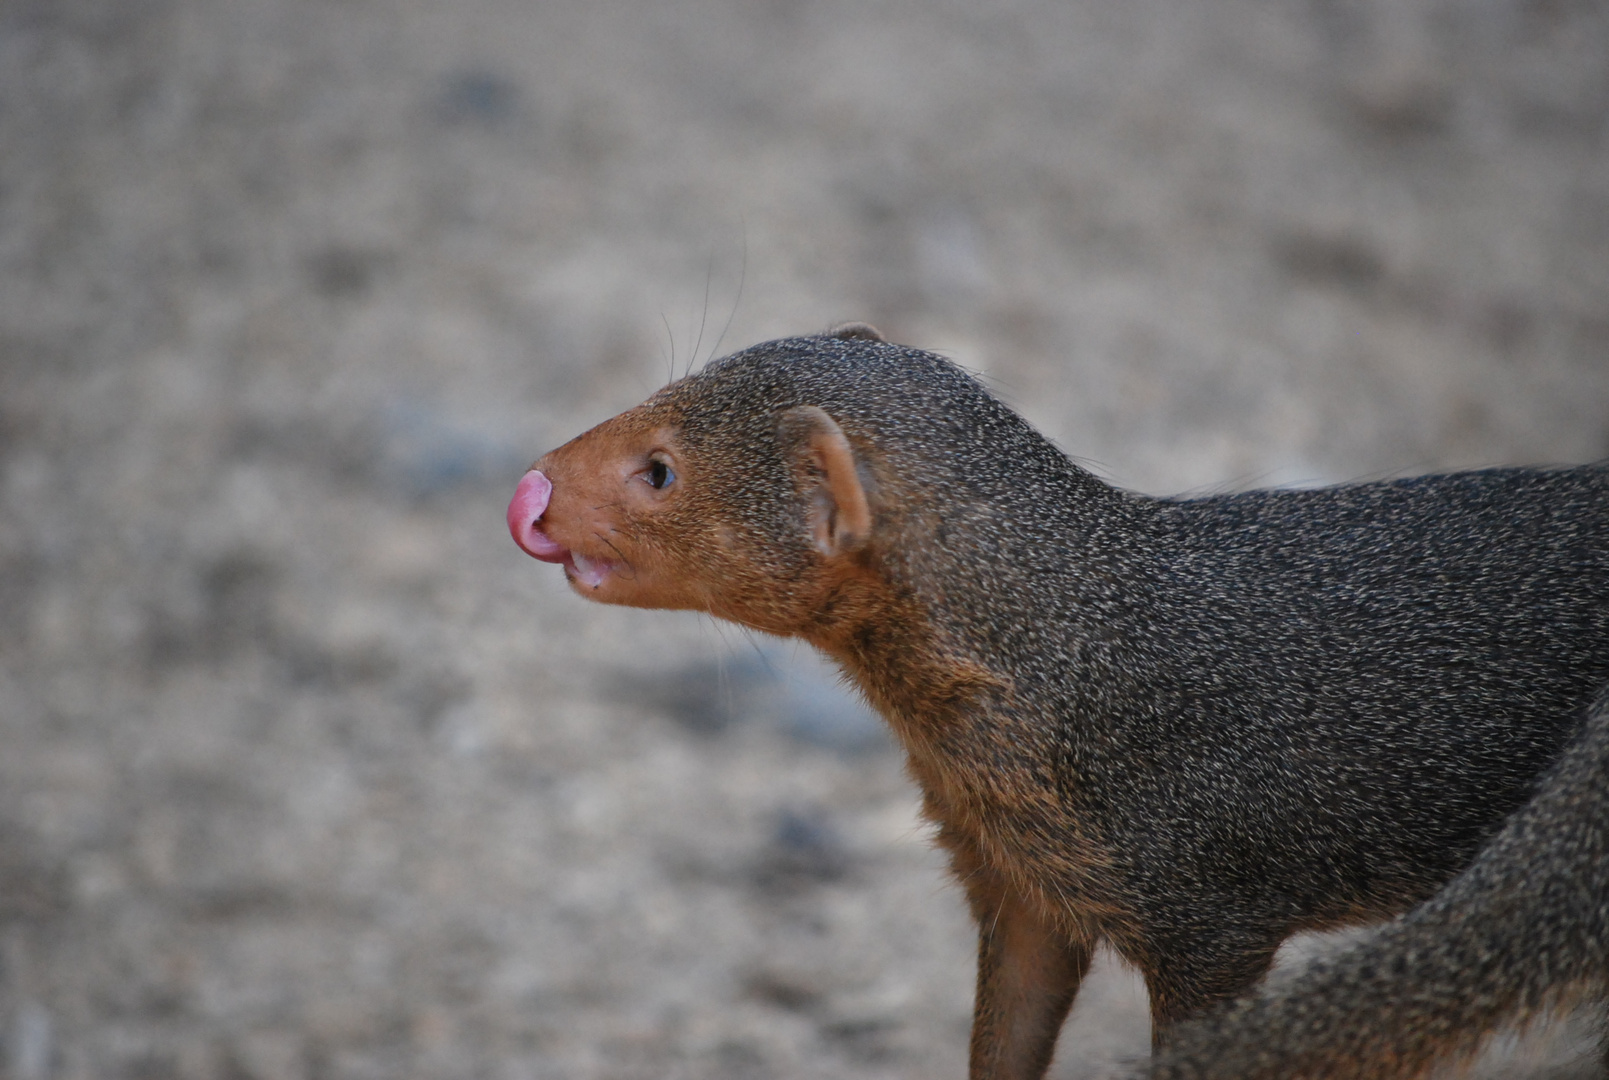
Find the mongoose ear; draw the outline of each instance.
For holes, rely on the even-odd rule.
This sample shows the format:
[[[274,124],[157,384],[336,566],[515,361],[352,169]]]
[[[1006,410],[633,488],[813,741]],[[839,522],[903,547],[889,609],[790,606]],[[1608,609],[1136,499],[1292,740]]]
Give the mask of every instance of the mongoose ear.
[[[862,340],[882,342],[886,340],[873,325],[863,322],[853,321],[839,324],[828,331],[828,337],[846,340]]]
[[[801,493],[807,501],[807,518],[814,547],[828,558],[853,553],[870,538],[872,519],[868,500],[859,472],[854,452],[840,426],[823,410],[814,406],[798,406],[783,413],[780,423],[781,432],[795,459],[796,474],[801,477]]]

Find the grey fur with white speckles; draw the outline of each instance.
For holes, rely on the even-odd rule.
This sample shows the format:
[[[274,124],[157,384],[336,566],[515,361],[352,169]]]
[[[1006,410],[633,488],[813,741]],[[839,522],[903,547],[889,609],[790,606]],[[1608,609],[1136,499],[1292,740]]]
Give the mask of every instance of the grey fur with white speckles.
[[[1423,906],[1339,954],[1318,959],[1297,978],[1209,1020],[1178,1029],[1173,1045],[1142,1074],[1152,1080],[1274,1080],[1296,1076],[1319,1080],[1420,1076],[1431,1067],[1472,1055],[1500,1025],[1522,1023],[1543,1008],[1584,998],[1602,998],[1609,989],[1609,706],[1605,701],[1544,782],[1535,798],[1512,817],[1469,867]]]

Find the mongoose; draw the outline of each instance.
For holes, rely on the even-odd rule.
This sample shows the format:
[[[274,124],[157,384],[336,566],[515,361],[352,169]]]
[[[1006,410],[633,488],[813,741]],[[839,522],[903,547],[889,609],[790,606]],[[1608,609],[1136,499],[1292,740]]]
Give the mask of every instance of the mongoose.
[[[544,456],[517,485],[508,526],[528,554],[562,565],[574,590],[599,602],[704,611],[767,633],[802,637],[833,658],[892,726],[980,929],[970,1074],[991,1078],[1042,1076],[1096,943],[1104,940],[1145,975],[1155,1032],[1247,991],[1265,973],[1278,946],[1292,932],[1388,918],[1434,893],[1527,798],[1609,678],[1609,466],[1493,470],[1316,489],[1163,500],[1117,490],[1082,469],[953,363],[854,326],[837,334],[772,341],[716,361]]]
[[[1528,804],[1510,819],[1470,865],[1429,901],[1349,949],[1314,962],[1291,982],[1264,991],[1217,1016],[1180,1026],[1143,1075],[1151,1080],[1373,1080],[1389,1077],[1407,1080],[1474,1054],[1495,1028],[1524,1021],[1545,1007],[1609,996],[1609,702],[1606,698]]]

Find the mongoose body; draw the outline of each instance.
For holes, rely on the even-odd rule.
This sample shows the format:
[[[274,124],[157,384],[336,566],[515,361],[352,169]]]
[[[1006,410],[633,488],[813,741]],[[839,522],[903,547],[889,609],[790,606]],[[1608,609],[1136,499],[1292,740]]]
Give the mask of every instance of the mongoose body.
[[[1609,700],[1607,696],[1529,803],[1516,812],[1470,865],[1436,895],[1401,919],[1337,954],[1320,959],[1293,979],[1208,1018],[1181,1026],[1142,1075],[1151,1080],[1410,1080],[1469,1057],[1501,1026],[1522,1024],[1546,1008],[1609,997]]]
[[[1116,490],[1083,470],[952,363],[854,332],[773,342],[720,360],[545,456],[522,481],[508,513],[515,539],[533,556],[563,564],[575,591],[603,602],[702,610],[766,632],[803,637],[834,658],[894,728],[980,925],[979,976],[972,1047],[974,1077],[1041,1075],[1096,943],[1104,939],[1145,974],[1156,1032],[1246,990],[1265,973],[1280,942],[1294,931],[1390,917],[1435,892],[1528,797],[1609,677],[1609,468],[1496,470],[1317,489],[1159,500]]]

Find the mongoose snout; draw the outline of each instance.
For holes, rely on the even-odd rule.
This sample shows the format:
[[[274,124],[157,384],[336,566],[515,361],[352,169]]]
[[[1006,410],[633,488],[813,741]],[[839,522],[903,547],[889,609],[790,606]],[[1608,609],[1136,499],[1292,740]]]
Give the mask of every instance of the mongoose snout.
[[[606,559],[591,558],[556,541],[547,534],[542,521],[552,493],[552,485],[543,471],[533,468],[522,479],[510,503],[507,514],[510,530],[517,544],[530,555],[542,561],[563,564],[570,581],[595,590],[600,587],[617,565]]]
[[[668,528],[662,521],[684,502],[673,428],[648,410],[637,409],[607,421],[542,457],[521,479],[508,506],[507,523],[517,545],[537,559],[562,565],[571,586],[591,600],[642,607],[688,606],[682,585],[691,577],[686,568],[666,559],[674,549],[654,540]]]

